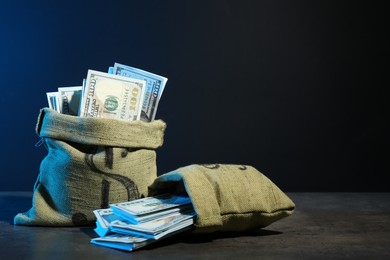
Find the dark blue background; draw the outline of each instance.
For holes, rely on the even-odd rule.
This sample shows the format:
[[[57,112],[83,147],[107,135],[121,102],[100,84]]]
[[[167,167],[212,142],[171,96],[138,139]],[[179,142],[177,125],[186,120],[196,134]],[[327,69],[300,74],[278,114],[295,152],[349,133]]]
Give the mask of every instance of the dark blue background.
[[[163,147],[158,150],[158,166],[159,174],[193,163],[234,163],[254,165],[285,191],[390,191],[385,179],[389,173],[389,85],[387,65],[388,46],[385,8],[376,2],[350,1],[221,1],[217,0],[201,1],[27,1],[3,0],[0,4],[0,107],[2,147],[0,151],[1,173],[0,190],[31,190],[39,170],[40,162],[46,154],[46,148],[33,146],[39,139],[34,131],[39,109],[47,105],[45,92],[55,91],[57,87],[79,85],[89,69],[106,71],[115,61],[166,76],[169,80],[160,103],[157,117],[166,121],[168,126]]]

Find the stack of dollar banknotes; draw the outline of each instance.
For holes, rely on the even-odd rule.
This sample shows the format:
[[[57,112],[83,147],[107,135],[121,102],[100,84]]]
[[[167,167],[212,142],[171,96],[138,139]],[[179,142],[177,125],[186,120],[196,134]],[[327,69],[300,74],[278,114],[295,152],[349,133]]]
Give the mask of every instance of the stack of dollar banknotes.
[[[167,237],[187,230],[191,228],[194,222],[196,215],[189,196],[180,196],[169,194],[164,194],[153,197],[148,197],[136,200],[113,204],[107,209],[99,209],[93,211],[97,219],[95,231],[100,237],[91,240],[92,244],[128,251],[132,251]]]
[[[109,68],[107,73],[93,70],[88,70],[87,78],[83,80],[82,86],[60,87],[57,92],[47,92],[47,97],[50,108],[64,114],[83,117],[104,118],[111,118],[130,121],[133,120],[141,120],[148,122],[154,120],[159,102],[167,81],[167,78],[140,69],[117,63],[114,66]]]

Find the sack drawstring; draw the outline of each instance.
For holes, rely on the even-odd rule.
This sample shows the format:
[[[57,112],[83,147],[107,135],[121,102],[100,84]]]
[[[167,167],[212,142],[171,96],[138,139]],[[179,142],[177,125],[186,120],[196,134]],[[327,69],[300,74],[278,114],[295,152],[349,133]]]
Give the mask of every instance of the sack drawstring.
[[[35,147],[39,147],[43,144],[47,151],[48,149],[48,148],[45,141],[43,137],[41,137],[39,141],[35,144]]]

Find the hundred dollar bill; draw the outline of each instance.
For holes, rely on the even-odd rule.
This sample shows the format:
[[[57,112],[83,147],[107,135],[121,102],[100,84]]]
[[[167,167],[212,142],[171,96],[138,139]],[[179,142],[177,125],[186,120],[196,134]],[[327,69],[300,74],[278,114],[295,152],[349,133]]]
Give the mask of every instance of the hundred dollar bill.
[[[59,105],[59,109],[62,114],[65,114],[77,116],[79,114],[79,110],[82,94],[82,86],[78,86],[74,87],[64,87],[58,88],[59,100],[60,100]]]
[[[110,224],[114,221],[124,221],[124,219],[114,214],[110,208],[106,209],[98,209],[93,211],[94,214],[97,220],[96,221],[96,228],[93,230],[101,237],[106,235],[110,233]]]
[[[103,237],[114,232],[119,233],[132,235],[136,235],[144,237],[157,239],[169,233],[177,231],[183,227],[189,226],[193,224],[193,219],[196,215],[195,211],[191,208],[190,210],[183,212],[176,212],[162,216],[158,216],[146,222],[138,224],[132,224],[125,219],[113,213],[111,209],[102,209],[94,210],[93,212],[96,217],[96,227],[94,230],[99,236]]]
[[[112,118],[124,120],[139,120],[142,107],[142,100],[144,95],[146,82],[144,80],[134,79],[92,70],[88,70],[82,101],[80,112],[80,117],[108,118]]]
[[[137,224],[146,222],[170,214],[177,212],[182,212],[192,207],[191,201],[189,197],[185,196],[179,196],[168,194],[153,197],[149,197],[142,199],[135,200],[127,202],[123,202],[109,205],[110,207],[116,215],[120,216],[128,221],[133,224]]]
[[[114,68],[112,72],[117,75],[121,75],[127,77],[145,80],[146,82],[146,86],[145,95],[143,100],[142,107],[141,120],[148,122],[154,120],[157,111],[157,107],[168,79],[162,76],[157,75],[143,70],[131,67],[123,64],[115,63]]]
[[[159,211],[188,204],[191,204],[191,199],[187,196],[180,196],[168,194],[165,194],[152,197],[148,197],[141,199],[113,204],[110,205],[110,207],[119,207],[125,209],[129,214],[136,215],[141,215],[148,214]]]
[[[111,221],[110,224],[111,227],[119,227],[132,230],[136,230],[142,232],[151,233],[156,234],[160,232],[171,228],[181,222],[185,220],[191,219],[196,215],[195,211],[192,209],[184,213],[176,212],[153,220],[138,224],[132,224],[122,219],[116,219]]]
[[[132,224],[125,220],[115,220],[110,223],[110,228],[113,232],[125,234],[134,235],[140,236],[148,238],[158,239],[170,233],[178,231],[193,224],[193,219],[196,215],[195,210],[190,210],[189,212],[183,213],[178,212],[159,218],[146,222],[138,224]]]
[[[157,240],[148,239],[140,237],[132,236],[117,234],[114,234],[103,237],[95,238],[90,241],[93,244],[106,247],[129,251],[132,251],[152,243],[156,241]]]
[[[177,233],[186,231],[186,230],[190,229],[193,223],[193,219],[187,219],[182,221],[171,226],[171,228],[162,230],[162,231],[154,233],[138,231],[134,229],[126,227],[122,225],[112,224],[111,229],[114,232],[120,234],[127,235],[131,235],[135,236],[144,237],[148,239],[153,239],[157,240],[167,236],[173,233]]]
[[[49,109],[50,108],[58,112],[60,112],[59,105],[59,93],[57,92],[48,92],[46,93],[48,102]]]
[[[156,236],[156,238],[148,238],[140,236],[134,235],[116,233],[118,234],[112,234],[102,237],[91,239],[91,243],[102,246],[118,249],[130,251],[137,249],[160,240],[157,239],[162,239],[185,231],[191,229],[191,224],[188,224],[193,220],[192,219],[184,221],[173,230],[169,232],[163,232]]]

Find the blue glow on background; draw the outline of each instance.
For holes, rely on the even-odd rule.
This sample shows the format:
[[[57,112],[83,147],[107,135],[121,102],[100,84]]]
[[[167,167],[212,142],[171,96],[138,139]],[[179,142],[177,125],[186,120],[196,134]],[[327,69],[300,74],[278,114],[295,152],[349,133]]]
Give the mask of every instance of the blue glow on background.
[[[388,154],[378,151],[386,151],[389,145],[388,110],[389,93],[385,69],[388,47],[385,40],[385,8],[377,4],[364,4],[353,1],[340,2],[243,1],[220,0],[204,1],[94,1],[90,3],[82,1],[5,1],[0,3],[0,110],[2,147],[0,151],[1,175],[0,190],[31,190],[39,170],[39,164],[47,152],[43,147],[35,148],[35,144],[39,139],[34,131],[39,109],[47,105],[45,93],[58,87],[79,85],[89,69],[105,71],[116,61],[166,76],[169,80],[160,103],[157,117],[165,120],[168,124],[164,145],[158,151],[158,168],[160,173],[193,163],[235,163],[252,165],[267,175],[283,189],[304,191],[331,190],[389,190],[381,178],[389,172]],[[360,177],[368,173],[372,175],[369,180]]]

